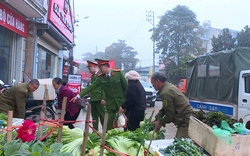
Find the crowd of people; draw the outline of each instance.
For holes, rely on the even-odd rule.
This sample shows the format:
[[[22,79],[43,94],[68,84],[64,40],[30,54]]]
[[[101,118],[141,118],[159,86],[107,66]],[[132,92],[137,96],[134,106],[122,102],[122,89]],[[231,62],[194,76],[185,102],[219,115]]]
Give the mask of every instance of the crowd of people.
[[[51,82],[55,90],[58,101],[58,105],[57,112],[60,119],[63,98],[67,96],[66,109],[64,119],[69,128],[74,128],[73,121],[75,121],[79,115],[81,109],[79,106],[79,99],[90,93],[91,113],[93,121],[94,119],[93,127],[97,130],[99,130],[99,122],[103,127],[105,111],[109,114],[107,126],[107,130],[114,129],[113,124],[116,114],[121,113],[125,114],[128,120],[125,130],[135,131],[139,127],[139,123],[144,120],[146,107],[146,94],[144,89],[140,82],[141,78],[140,74],[132,69],[124,75],[120,69],[112,69],[109,64],[109,60],[95,59],[95,61],[87,61],[87,67],[92,75],[91,78],[91,84],[88,86],[77,95],[65,85],[60,77],[55,77]],[[174,123],[177,127],[176,137],[188,137],[188,132],[189,118],[192,114],[193,110],[184,94],[175,86],[168,82],[164,74],[157,72],[152,75],[151,82],[153,86],[158,93],[162,101],[162,107],[157,114],[153,122],[155,126],[155,131],[159,131],[161,127],[168,123]],[[13,117],[20,118],[25,118],[25,107],[26,101],[31,93],[37,90],[39,86],[39,82],[36,78],[27,83],[23,83],[17,84],[0,94],[0,113],[7,114],[8,110],[13,110]]]

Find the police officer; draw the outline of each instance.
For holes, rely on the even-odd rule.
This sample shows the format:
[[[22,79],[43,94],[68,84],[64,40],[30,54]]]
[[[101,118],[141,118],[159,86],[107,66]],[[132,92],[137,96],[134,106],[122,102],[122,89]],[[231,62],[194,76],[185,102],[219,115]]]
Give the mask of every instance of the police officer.
[[[101,100],[104,98],[104,94],[103,90],[101,86],[100,86],[98,87],[97,87],[93,90],[90,93],[91,97],[90,102],[91,100],[91,111],[92,119],[96,121],[97,122],[93,122],[93,127],[97,130],[98,130],[99,120],[100,119],[101,124],[103,127],[104,120],[104,116],[105,112],[104,105],[101,104]],[[99,72],[98,66],[96,62],[94,62],[87,60],[87,67],[89,71],[92,75],[91,76],[91,83],[92,83],[99,77],[97,76]]]
[[[176,87],[172,84],[171,84],[166,81],[166,77],[161,73],[154,73],[151,79],[151,82],[153,86],[157,91],[158,89],[158,93],[162,100],[163,105],[162,107],[157,114],[156,117],[154,124],[155,124],[155,130],[158,131],[163,126],[168,123],[174,123],[177,127],[177,132],[175,137],[180,138],[189,138],[188,133],[189,119],[193,112],[192,106],[190,105],[188,100],[182,92]]]
[[[98,74],[98,76],[97,80],[93,82],[90,86],[86,87],[80,94],[70,100],[74,101],[78,98],[82,97],[87,94],[91,91],[95,89],[96,87],[101,86],[103,89],[105,93],[105,97],[101,102],[102,104],[106,104],[106,109],[109,114],[108,124],[107,126],[107,130],[109,130],[113,128],[113,123],[115,116],[118,111],[120,106],[125,102],[127,90],[128,90],[128,84],[126,79],[123,73],[118,69],[111,69],[109,64],[109,60],[95,59],[96,60],[98,65],[101,72],[101,73]]]

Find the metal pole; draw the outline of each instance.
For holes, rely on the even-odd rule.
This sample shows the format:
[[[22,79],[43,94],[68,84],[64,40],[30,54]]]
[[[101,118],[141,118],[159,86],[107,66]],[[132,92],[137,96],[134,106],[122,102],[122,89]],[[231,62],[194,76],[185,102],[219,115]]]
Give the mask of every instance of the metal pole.
[[[147,15],[147,19],[146,20],[150,23],[152,24],[153,28],[153,35],[154,33],[155,26],[154,19],[154,11],[146,11],[147,13],[146,17]],[[152,73],[156,72],[155,71],[155,41],[153,41],[153,68]]]
[[[155,71],[155,41],[153,41],[153,70],[152,72],[154,75]],[[155,30],[154,16],[154,12],[152,12],[153,16],[153,35]]]

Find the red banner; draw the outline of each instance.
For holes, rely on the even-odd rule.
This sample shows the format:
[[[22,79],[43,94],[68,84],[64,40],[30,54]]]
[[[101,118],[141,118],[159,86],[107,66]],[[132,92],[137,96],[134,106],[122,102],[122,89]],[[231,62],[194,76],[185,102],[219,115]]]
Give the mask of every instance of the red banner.
[[[64,65],[63,70],[63,75],[67,75],[68,73],[68,66],[66,65]]]
[[[20,15],[9,8],[4,4],[0,2],[0,25],[20,35],[24,37],[27,37],[27,29],[28,23],[26,19]]]
[[[73,32],[74,18],[73,12],[71,8],[69,0],[50,0],[49,8],[48,13],[48,19],[72,44],[73,41]]]
[[[115,60],[110,60],[109,62],[110,68],[114,69],[115,67]]]

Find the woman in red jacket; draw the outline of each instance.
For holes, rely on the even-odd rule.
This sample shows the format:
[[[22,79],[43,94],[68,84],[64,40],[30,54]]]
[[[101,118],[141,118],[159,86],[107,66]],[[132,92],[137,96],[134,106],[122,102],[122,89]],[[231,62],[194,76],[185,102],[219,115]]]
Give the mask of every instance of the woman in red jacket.
[[[56,92],[58,101],[58,106],[57,110],[58,116],[60,119],[62,104],[64,96],[65,97],[67,97],[66,108],[65,116],[64,117],[64,121],[75,121],[77,118],[80,112],[80,108],[78,104],[78,102],[70,102],[71,99],[77,95],[71,90],[67,87],[63,85],[63,82],[61,78],[57,77],[56,77],[52,80],[52,84]],[[64,123],[64,125],[68,125],[69,128],[72,129],[74,128],[73,123]]]

